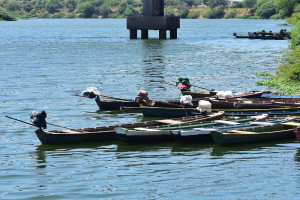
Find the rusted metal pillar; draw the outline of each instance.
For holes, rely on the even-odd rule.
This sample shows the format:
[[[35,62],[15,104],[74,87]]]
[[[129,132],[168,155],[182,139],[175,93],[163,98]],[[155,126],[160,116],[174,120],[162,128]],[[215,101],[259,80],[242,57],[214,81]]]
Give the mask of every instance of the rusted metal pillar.
[[[142,29],[141,32],[141,39],[148,39],[148,29]]]
[[[130,29],[130,39],[137,39],[137,30],[135,29]]]
[[[161,29],[160,31],[159,29],[159,39],[166,39],[167,38],[166,34],[166,30],[165,29]]]
[[[170,32],[170,39],[177,39],[177,29],[171,29]]]

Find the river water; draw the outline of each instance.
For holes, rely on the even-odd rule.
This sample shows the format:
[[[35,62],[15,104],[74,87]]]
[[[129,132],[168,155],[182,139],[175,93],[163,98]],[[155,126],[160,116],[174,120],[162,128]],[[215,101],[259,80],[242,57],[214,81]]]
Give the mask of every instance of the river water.
[[[66,145],[42,145],[34,133],[35,128],[28,125],[5,118],[5,114],[29,122],[29,113],[34,110],[44,110],[48,113],[47,121],[74,128],[112,125],[143,120],[141,113],[125,113],[105,111],[99,111],[94,100],[74,96],[92,85],[105,95],[133,99],[139,89],[147,90],[151,99],[175,99],[180,97],[180,93],[171,86],[179,76],[189,77],[192,83],[204,88],[245,92],[251,90],[263,90],[268,88],[256,86],[255,82],[264,78],[256,76],[254,72],[267,72],[274,73],[283,54],[288,48],[288,41],[233,39],[233,32],[243,34],[264,29],[275,31],[281,28],[289,29],[282,20],[182,20],[177,40],[158,40],[158,31],[149,31],[149,40],[129,40],[129,32],[126,28],[126,19],[31,19],[12,22],[0,22],[0,112],[0,199],[167,199],[299,199],[300,177],[300,144],[293,139],[266,143],[229,146],[210,144],[183,144],[179,143],[139,144],[127,144],[116,141]],[[48,129],[58,129],[49,125]]]

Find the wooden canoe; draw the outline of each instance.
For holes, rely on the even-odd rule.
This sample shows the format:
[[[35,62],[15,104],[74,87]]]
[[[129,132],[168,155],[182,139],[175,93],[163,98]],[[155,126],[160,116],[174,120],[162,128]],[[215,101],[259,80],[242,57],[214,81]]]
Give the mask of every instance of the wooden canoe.
[[[212,105],[212,109],[259,109],[278,108],[282,108],[290,106],[299,107],[300,107],[300,103],[293,103],[289,100],[285,101],[284,100],[278,101],[273,101],[261,100],[260,98],[250,99],[242,99],[238,98],[234,99],[219,99],[211,98],[208,100]]]
[[[280,108],[259,109],[213,109],[216,111],[223,111],[226,113],[223,115],[228,116],[251,116],[263,114],[269,114],[267,115],[271,117],[278,116],[296,116],[300,115],[300,107],[282,107]]]
[[[248,122],[256,119],[253,117],[254,118],[250,118],[246,117],[248,118],[231,119],[223,120],[205,121],[191,122],[179,124],[171,125],[154,126],[134,128],[125,128],[121,127],[115,128],[115,130],[117,137],[120,141],[127,142],[147,142],[147,143],[151,142],[155,142],[170,141],[174,138],[172,133],[174,130],[178,130],[195,128],[202,127],[211,126],[219,124],[230,124],[234,123],[235,124],[239,123]]]
[[[223,116],[224,112],[219,112],[210,115],[204,116],[203,115],[186,117],[178,118],[174,118],[162,120],[158,120],[143,122],[139,122],[135,123],[110,126],[90,128],[75,129],[57,130],[48,131],[41,129],[36,130],[35,132],[38,138],[42,144],[68,143],[85,142],[89,142],[109,140],[116,140],[115,128],[119,127],[130,128],[153,126],[184,123],[189,122],[201,121],[218,119]]]
[[[295,126],[300,126],[300,123],[288,122],[283,122],[285,123],[281,123],[274,125],[270,125],[255,127],[248,128],[236,130],[235,129],[226,131],[225,132],[221,131],[213,131],[212,130],[211,135],[216,143],[238,143],[236,144],[243,143],[258,142],[262,142],[281,139],[287,138],[291,138],[295,137],[294,130]]]
[[[100,110],[116,110],[114,109],[120,110],[120,108],[125,107],[133,109],[136,108],[138,109],[139,105],[140,106],[138,102],[136,102],[133,100],[117,99],[119,98],[109,99],[104,99],[102,100],[98,97],[96,97],[95,100]],[[154,107],[170,107],[172,108],[181,107],[180,100],[162,100],[160,101],[155,101]],[[199,100],[204,99],[202,98],[198,99],[193,99],[192,103],[195,105],[192,107],[197,107]]]
[[[259,121],[251,121],[249,120],[244,123],[228,124],[216,124],[212,126],[201,127],[189,129],[185,129],[172,131],[173,136],[176,141],[189,142],[195,142],[193,141],[202,142],[213,142],[213,139],[210,133],[213,131],[225,131],[229,130],[236,129],[236,130],[245,128],[258,126],[276,124],[289,121],[295,119],[293,118],[282,118],[280,119],[274,119]]]
[[[168,118],[185,117],[197,115],[200,115],[200,112],[194,108],[179,108],[161,107],[157,107],[143,106],[139,109],[141,109],[144,117],[161,117]]]

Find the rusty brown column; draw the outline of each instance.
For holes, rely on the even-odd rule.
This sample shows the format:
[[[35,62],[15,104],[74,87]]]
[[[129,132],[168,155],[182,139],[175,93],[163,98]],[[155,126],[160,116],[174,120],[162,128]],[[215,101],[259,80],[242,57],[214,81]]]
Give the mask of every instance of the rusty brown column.
[[[170,39],[177,39],[177,29],[171,29],[170,32]]]
[[[141,39],[148,39],[148,30],[146,29],[142,29],[141,32]]]
[[[137,39],[137,30],[135,29],[130,29],[130,39]]]
[[[167,39],[166,32],[166,30],[164,29],[160,29],[159,32],[159,39]]]

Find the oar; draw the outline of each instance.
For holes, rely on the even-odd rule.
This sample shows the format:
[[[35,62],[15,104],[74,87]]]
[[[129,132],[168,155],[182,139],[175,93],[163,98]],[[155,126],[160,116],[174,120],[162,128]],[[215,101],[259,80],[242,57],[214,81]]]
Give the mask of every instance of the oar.
[[[4,116],[7,118],[17,121],[27,124],[32,126],[39,127],[37,125],[23,121],[23,120],[18,119],[8,116]],[[51,123],[47,122],[46,123],[50,125],[59,127],[64,128],[71,130],[75,130],[78,131],[78,130],[70,128],[64,126]]]
[[[118,100],[128,101],[132,101],[134,100],[128,99],[117,98],[113,97],[104,95],[99,95],[106,98],[108,98]]]
[[[12,117],[6,116],[4,117],[17,121],[27,124],[32,126],[39,127],[37,125],[23,121]]]

